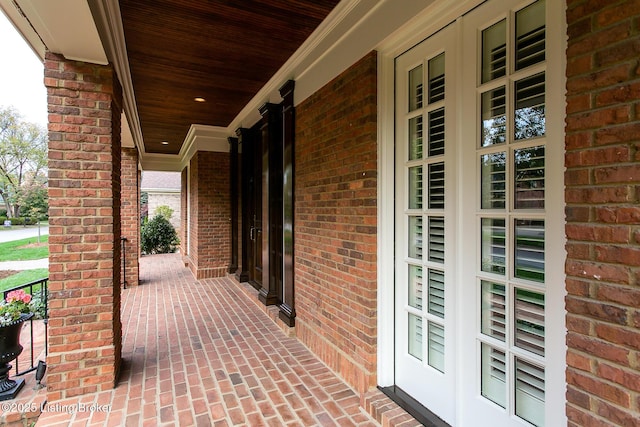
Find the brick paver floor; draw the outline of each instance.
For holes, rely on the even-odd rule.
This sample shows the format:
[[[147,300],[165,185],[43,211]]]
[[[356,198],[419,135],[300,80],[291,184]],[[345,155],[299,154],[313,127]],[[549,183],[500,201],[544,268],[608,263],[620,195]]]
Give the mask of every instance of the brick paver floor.
[[[312,426],[377,426],[382,422],[400,426],[419,426],[416,421],[376,390],[362,398],[341,380],[298,341],[285,335],[231,277],[196,281],[182,263],[178,254],[148,256],[141,259],[141,286],[123,290],[122,320],[123,324],[123,366],[119,384],[115,389],[73,399],[48,403],[36,426]],[[386,412],[393,421],[381,417]]]

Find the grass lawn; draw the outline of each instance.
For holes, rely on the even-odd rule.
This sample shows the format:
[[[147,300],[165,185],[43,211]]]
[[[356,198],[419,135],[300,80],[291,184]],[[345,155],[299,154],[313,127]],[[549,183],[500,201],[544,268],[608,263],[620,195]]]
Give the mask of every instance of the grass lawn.
[[[43,268],[41,269],[25,270],[12,275],[0,280],[0,292],[14,287],[22,285],[41,279],[48,277],[49,273],[47,268]],[[1,300],[1,294],[0,297]]]
[[[8,242],[0,243],[0,261],[7,261],[30,260],[47,258],[49,254],[48,247],[48,235],[40,236],[40,244],[37,243],[37,237],[30,238]]]

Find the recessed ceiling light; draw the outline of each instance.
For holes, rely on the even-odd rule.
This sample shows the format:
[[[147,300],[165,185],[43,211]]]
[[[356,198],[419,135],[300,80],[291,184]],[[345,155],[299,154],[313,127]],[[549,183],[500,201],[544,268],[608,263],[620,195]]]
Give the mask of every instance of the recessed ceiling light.
[[[169,142],[167,141],[162,141],[161,144],[164,145],[169,145]]]
[[[195,96],[194,101],[202,103],[206,101],[205,98],[200,97],[196,97]]]

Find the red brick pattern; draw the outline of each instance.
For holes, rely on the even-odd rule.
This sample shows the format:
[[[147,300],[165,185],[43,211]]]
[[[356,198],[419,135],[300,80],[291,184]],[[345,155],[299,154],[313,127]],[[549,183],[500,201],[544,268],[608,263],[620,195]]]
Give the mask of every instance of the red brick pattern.
[[[377,56],[373,51],[296,107],[296,143],[295,222],[296,336],[361,393],[376,385],[376,301],[377,279],[376,269],[377,197],[377,97]]]
[[[122,201],[121,206],[121,225],[122,237],[126,238],[125,245],[124,263],[125,267],[124,278],[127,286],[138,286],[140,246],[140,172],[138,166],[138,153],[136,148],[122,148],[122,154],[121,171],[122,193],[121,197]]]
[[[565,179],[567,253],[566,274],[567,298],[567,414],[570,426],[640,425],[640,308],[640,165],[640,69],[638,62],[640,51],[640,4],[636,1],[569,1],[567,12],[568,33],[567,66],[566,172]]]
[[[190,205],[191,223],[189,229],[191,246],[188,252],[189,265],[195,277],[199,279],[226,276],[231,257],[231,246],[230,169],[230,153],[212,152],[197,152],[191,160],[189,169]]]
[[[49,401],[107,389],[114,386],[120,362],[121,340],[120,305],[120,141],[121,89],[111,66],[102,66],[65,60],[61,55],[47,53],[45,60],[45,84],[47,88],[49,120],[49,210],[50,217],[49,258],[49,287],[50,293],[49,348],[47,380]]]
[[[126,362],[117,388],[61,401],[48,412],[43,412],[37,426],[55,427],[70,426],[149,426],[168,425],[191,426],[349,426],[372,427],[378,425],[412,427],[421,425],[376,389],[363,399],[295,338],[285,336],[260,308],[247,297],[231,277],[207,279],[197,282],[187,269],[183,267],[177,254],[143,256],[140,263],[141,275],[144,285],[123,290],[123,321],[126,333],[123,345],[123,355]],[[101,410],[66,413],[61,409],[63,404],[71,407],[80,403]],[[379,422],[362,411],[363,400]]]

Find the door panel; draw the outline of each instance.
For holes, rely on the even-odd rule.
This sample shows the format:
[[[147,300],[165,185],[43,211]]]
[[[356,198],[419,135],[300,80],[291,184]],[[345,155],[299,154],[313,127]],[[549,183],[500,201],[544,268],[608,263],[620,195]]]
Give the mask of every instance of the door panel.
[[[258,290],[261,289],[263,280],[262,262],[262,248],[263,230],[262,207],[263,187],[262,140],[260,137],[259,130],[254,127],[251,131],[246,133],[246,139],[252,142],[244,147],[248,152],[243,152],[243,156],[250,156],[250,160],[246,163],[250,169],[243,172],[248,176],[248,193],[246,210],[248,210],[247,216],[250,223],[247,245],[248,266],[249,280],[252,286]]]
[[[548,184],[553,176],[561,183],[562,175],[548,168],[549,150],[553,150],[558,158],[562,157],[561,143],[559,151],[548,142],[558,136],[549,132],[546,106],[550,100],[547,86],[546,1],[540,0],[526,3],[518,1],[489,2],[463,18],[463,57],[475,60],[463,69],[464,117],[475,126],[463,129],[463,138],[468,144],[462,154],[463,181],[475,183],[466,190],[461,209],[464,213],[461,225],[470,242],[461,253],[466,260],[461,276],[467,298],[463,299],[466,327],[461,330],[464,357],[460,369],[470,385],[461,391],[465,409],[462,413],[463,424],[481,426],[562,425],[561,417],[549,417],[549,378],[546,371],[551,357],[564,355],[553,352],[547,336],[549,319],[558,319],[554,324],[563,325],[563,315],[548,310],[550,268],[549,247],[562,247],[559,238],[548,233],[549,212],[563,201],[551,198]],[[564,400],[561,391],[556,400]]]
[[[446,421],[452,424],[455,412],[455,344],[453,332],[455,315],[454,294],[455,273],[452,267],[454,229],[450,225],[455,212],[455,197],[453,184],[455,138],[453,118],[454,99],[450,85],[455,74],[455,55],[451,47],[455,45],[455,30],[446,28],[397,59],[396,105],[397,198],[396,254],[399,254],[396,269],[396,352],[395,359],[396,385]]]

